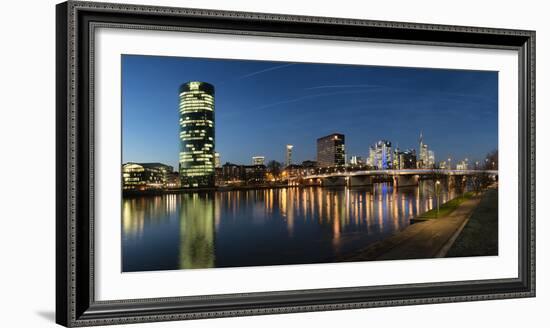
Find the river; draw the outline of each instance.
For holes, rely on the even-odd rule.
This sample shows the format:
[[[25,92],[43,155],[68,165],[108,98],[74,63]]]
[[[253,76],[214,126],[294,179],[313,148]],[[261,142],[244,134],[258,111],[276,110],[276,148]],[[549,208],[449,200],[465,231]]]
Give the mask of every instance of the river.
[[[363,188],[336,187],[332,188],[313,187],[185,193],[125,198],[122,204],[122,263],[124,272],[202,268],[276,265],[336,262],[344,256],[407,227],[410,223],[410,219],[437,206],[432,181],[421,181],[417,187],[393,188],[391,184],[382,183]],[[457,192],[443,189],[439,199],[441,204],[455,197]]]

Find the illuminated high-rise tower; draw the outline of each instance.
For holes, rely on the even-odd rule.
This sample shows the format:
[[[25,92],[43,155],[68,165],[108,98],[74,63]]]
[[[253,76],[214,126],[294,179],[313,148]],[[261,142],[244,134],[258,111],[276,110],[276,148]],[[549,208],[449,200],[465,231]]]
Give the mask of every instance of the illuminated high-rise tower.
[[[429,168],[429,154],[428,145],[424,143],[422,131],[420,132],[419,143],[419,158],[417,162],[418,168],[424,169],[425,168]]]
[[[394,154],[392,151],[392,145],[390,141],[384,140],[380,140],[369,148],[369,153],[370,165],[374,166],[379,169],[389,169],[393,168],[394,163],[393,162],[393,158]]]
[[[220,154],[221,153],[215,152],[215,166],[216,168],[220,168],[222,167],[221,163],[221,159]]]
[[[180,142],[179,169],[181,182],[181,186],[185,188],[202,187],[214,187],[215,162],[214,93],[214,87],[210,84],[202,82],[193,81],[181,85],[179,91],[179,106]]]
[[[344,166],[346,161],[345,148],[345,135],[337,133],[333,133],[333,134],[326,136],[317,139],[317,162],[320,168],[321,167]]]
[[[263,156],[253,156],[252,159],[252,165],[265,165],[265,157]]]
[[[427,169],[431,169],[435,167],[435,155],[434,151],[430,150],[429,149],[428,145],[424,143],[422,131],[420,132],[419,145],[419,157],[417,163],[418,168]]]
[[[286,147],[285,161],[285,165],[288,166],[292,164],[292,150],[294,146],[289,144],[287,144]]]

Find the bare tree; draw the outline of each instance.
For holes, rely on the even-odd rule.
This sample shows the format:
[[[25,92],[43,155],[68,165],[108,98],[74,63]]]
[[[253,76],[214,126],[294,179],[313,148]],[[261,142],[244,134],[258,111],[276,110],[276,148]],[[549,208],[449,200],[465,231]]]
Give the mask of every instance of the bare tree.
[[[483,189],[482,184],[482,182],[479,175],[477,174],[470,177],[471,185],[473,190],[476,195],[480,194]]]
[[[485,169],[490,170],[498,170],[498,150],[494,150],[492,151],[486,155],[484,166]]]
[[[267,168],[268,172],[272,174],[275,179],[278,179],[280,175],[281,171],[282,164],[281,163],[274,160],[272,160],[267,163]]]
[[[488,187],[492,182],[492,180],[489,174],[485,172],[483,172],[472,176],[471,181],[473,189],[473,191],[477,194],[479,194]]]

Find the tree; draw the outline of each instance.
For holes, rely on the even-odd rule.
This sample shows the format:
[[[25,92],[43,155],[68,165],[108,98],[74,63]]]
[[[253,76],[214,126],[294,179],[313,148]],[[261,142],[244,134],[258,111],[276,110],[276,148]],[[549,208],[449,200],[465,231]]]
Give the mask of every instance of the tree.
[[[477,194],[479,194],[485,189],[492,183],[492,180],[489,174],[485,172],[482,172],[484,173],[477,174],[473,176],[471,181],[472,183],[473,191]]]
[[[280,175],[281,171],[282,164],[281,163],[274,160],[272,160],[267,163],[267,168],[268,172],[272,174],[275,179],[278,179]]]
[[[498,170],[498,150],[494,150],[492,151],[486,155],[484,167],[488,170]]]

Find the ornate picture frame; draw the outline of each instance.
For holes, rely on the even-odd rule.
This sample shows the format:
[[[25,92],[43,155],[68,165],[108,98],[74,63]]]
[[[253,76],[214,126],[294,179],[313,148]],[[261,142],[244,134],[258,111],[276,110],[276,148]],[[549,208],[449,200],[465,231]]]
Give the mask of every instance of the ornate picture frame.
[[[221,11],[73,1],[57,4],[56,49],[56,163],[56,272],[56,322],[65,326],[85,326],[268,314],[317,311],[528,297],[535,297],[535,32],[531,31],[332,18]],[[460,48],[505,49],[517,52],[519,60],[518,89],[519,155],[518,186],[518,278],[431,282],[423,283],[294,290],[209,295],[135,299],[97,300],[95,296],[96,277],[95,273],[94,204],[95,193],[94,176],[94,155],[97,150],[94,141],[94,32],[100,27],[164,31],[189,31],[204,33],[349,41]]]

